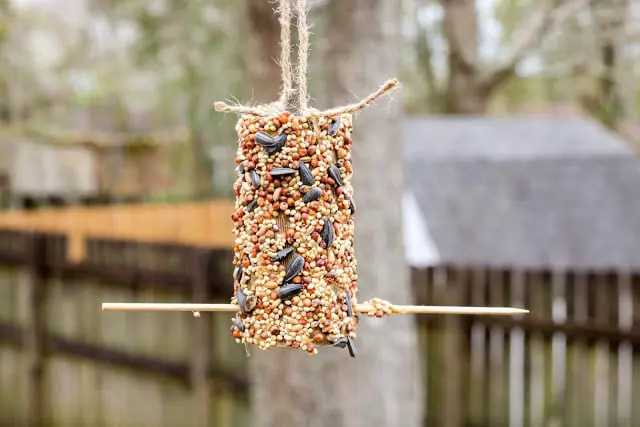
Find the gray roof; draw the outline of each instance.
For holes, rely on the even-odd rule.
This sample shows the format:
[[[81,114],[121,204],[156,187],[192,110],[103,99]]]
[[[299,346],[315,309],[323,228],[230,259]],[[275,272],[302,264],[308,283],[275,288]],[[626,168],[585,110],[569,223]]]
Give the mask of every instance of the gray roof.
[[[640,270],[640,161],[623,141],[592,122],[582,119],[525,118],[501,119],[452,118],[448,119],[410,119],[406,125],[405,144],[407,183],[416,200],[430,238],[438,253],[438,262],[485,266],[549,268],[608,268]]]
[[[588,157],[607,154],[620,155],[632,155],[634,150],[618,137],[595,122],[581,118],[525,117],[477,118],[463,118],[424,119],[412,118],[405,121],[405,152],[409,159],[418,156],[430,160],[445,159],[443,160],[464,159],[514,160],[519,159],[529,160],[533,158]]]

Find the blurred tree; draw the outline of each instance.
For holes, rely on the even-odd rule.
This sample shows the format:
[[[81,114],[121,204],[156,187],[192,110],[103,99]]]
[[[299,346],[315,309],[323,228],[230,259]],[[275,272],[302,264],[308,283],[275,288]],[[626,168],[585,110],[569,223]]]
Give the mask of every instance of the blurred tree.
[[[157,117],[165,117],[164,124],[186,125],[189,133],[190,147],[181,169],[189,172],[183,184],[187,186],[192,197],[230,194],[233,165],[234,138],[232,122],[216,115],[211,109],[211,101],[232,91],[240,82],[238,74],[233,70],[238,70],[242,54],[237,48],[238,30],[233,23],[240,3],[227,0],[197,0],[186,3],[174,0],[159,3],[134,0],[90,0],[93,13],[103,15],[113,28],[134,33],[129,47],[130,63],[128,74],[151,78],[154,85],[155,99],[145,108],[154,112]],[[212,181],[212,174],[215,170],[217,179]]]
[[[509,34],[509,39],[513,40],[502,59],[497,60],[493,58],[490,65],[481,58],[479,49],[481,41],[477,0],[418,0],[422,11],[430,9],[432,17],[431,22],[424,23],[424,13],[415,14],[419,22],[415,45],[417,61],[426,77],[430,94],[431,110],[452,114],[481,114],[486,113],[492,95],[515,74],[518,65],[538,48],[548,34],[561,27],[572,14],[585,5],[587,0],[551,0],[518,2],[518,11],[514,13],[514,4],[504,4],[503,13],[509,13],[508,25],[503,25],[502,31]],[[445,61],[438,65],[438,58],[434,51],[434,46],[440,43],[446,47]],[[441,38],[433,37],[434,26],[442,27]],[[440,79],[436,78],[438,68],[442,70]]]
[[[360,351],[356,359],[350,359],[345,350],[322,348],[315,358],[289,350],[254,351],[251,356],[252,400],[254,407],[254,425],[260,427],[325,426],[329,427],[356,426],[390,426],[416,427],[422,425],[422,402],[416,333],[413,317],[397,316],[392,318],[361,321],[357,343]],[[394,141],[401,132],[402,103],[397,101],[389,105],[372,107],[358,115],[354,125],[354,147],[355,191],[359,212],[356,231],[360,301],[377,296],[399,303],[410,303],[411,297],[408,270],[405,263],[402,238],[403,164],[402,151]],[[328,107],[354,101],[353,93],[366,94],[386,79],[398,74],[401,58],[400,10],[395,2],[380,0],[323,1],[320,15],[326,18],[318,26],[317,44],[322,45],[322,73],[317,75],[318,83],[317,103]],[[261,62],[248,67],[248,79],[254,89],[254,98],[264,102],[277,99],[279,72],[275,59],[279,57],[277,20],[266,0],[250,0],[246,12],[248,57]]]
[[[624,65],[624,48],[626,24],[629,16],[632,12],[630,6],[630,0],[611,0],[607,2],[592,1],[590,7],[591,17],[599,54],[599,69],[597,75],[597,88],[594,94],[583,94],[583,105],[604,124],[612,129],[616,129],[620,121],[625,115],[622,92],[621,71]]]
[[[4,64],[8,61],[6,47],[9,36],[11,20],[10,19],[10,5],[9,0],[0,0],[0,63]],[[11,117],[10,113],[10,109],[8,101],[8,80],[6,76],[6,67],[2,67],[0,70],[0,123],[5,122],[10,122]]]

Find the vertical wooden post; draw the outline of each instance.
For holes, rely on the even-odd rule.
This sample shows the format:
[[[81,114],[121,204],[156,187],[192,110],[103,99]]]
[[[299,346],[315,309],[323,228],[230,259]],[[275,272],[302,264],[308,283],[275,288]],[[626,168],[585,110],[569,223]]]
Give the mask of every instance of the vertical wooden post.
[[[193,412],[193,426],[212,426],[211,395],[211,386],[208,374],[208,368],[213,355],[212,348],[212,312],[201,312],[200,317],[194,318],[193,340],[191,366],[191,377]],[[211,251],[197,248],[192,250],[191,261],[192,283],[192,296],[193,302],[210,302],[209,281],[209,264]]]
[[[533,331],[529,336],[530,367],[529,398],[529,412],[530,418],[529,422],[532,427],[542,427],[544,423],[546,411],[545,391],[546,389],[545,380],[545,347],[544,336],[539,332]],[[532,320],[547,321],[547,311],[545,307],[545,297],[547,293],[548,284],[545,280],[542,270],[531,274],[526,290],[529,295],[530,313],[528,317]]]
[[[509,359],[509,396],[508,401],[509,423],[509,427],[522,427],[525,423],[525,334],[522,328],[517,327],[513,327],[510,332]],[[509,282],[511,304],[517,307],[525,307],[525,288],[526,272],[516,267],[510,271]]]
[[[43,387],[44,353],[43,343],[44,329],[44,315],[43,311],[44,291],[45,237],[37,233],[29,237],[27,248],[27,264],[28,274],[25,281],[27,297],[27,309],[26,324],[23,330],[24,335],[23,339],[26,362],[26,395],[27,415],[26,419],[27,427],[42,427],[43,415]]]
[[[444,409],[442,427],[461,427],[465,414],[464,410],[465,406],[461,387],[462,375],[462,366],[464,358],[461,343],[463,333],[459,316],[445,316],[443,323],[443,341],[442,345],[443,363],[443,373],[446,373],[441,383],[444,402]],[[460,305],[465,276],[464,271],[458,269],[446,275],[446,289],[443,293],[445,305]]]
[[[507,419],[508,413],[508,396],[506,388],[505,373],[505,328],[499,325],[490,327],[489,336],[489,374],[491,378],[488,391],[489,392],[488,417],[489,421],[488,425],[504,425]],[[489,280],[488,284],[489,290],[488,301],[490,306],[500,306],[505,305],[504,279],[504,271],[498,268],[492,268],[489,272]]]
[[[571,372],[571,393],[566,396],[572,398],[569,407],[569,419],[567,425],[573,427],[577,427],[591,424],[593,420],[588,411],[585,411],[585,402],[588,402],[591,389],[591,384],[590,375],[587,374],[589,370],[588,360],[590,351],[586,341],[576,336],[572,341],[571,362],[570,360]],[[585,272],[575,271],[573,277],[573,291],[570,296],[573,300],[574,307],[571,322],[579,327],[584,326],[589,319],[589,277]]]
[[[488,404],[488,378],[486,370],[487,350],[486,327],[481,318],[473,318],[471,326],[470,349],[470,373],[469,377],[470,383],[470,423],[473,425],[487,425],[487,420],[486,416]],[[486,297],[487,273],[485,269],[481,267],[472,268],[470,281],[471,303],[472,306],[487,306]]]
[[[593,400],[594,418],[595,425],[610,425],[610,413],[610,344],[608,340],[604,339],[598,339],[595,345],[594,364],[593,368],[594,372],[595,383]],[[595,323],[602,328],[611,326],[609,314],[611,293],[614,288],[608,280],[608,276],[605,272],[601,272],[595,275],[594,291],[595,303]]]
[[[617,425],[620,427],[629,427],[632,425],[633,403],[633,383],[634,355],[633,346],[627,341],[619,343],[618,352],[618,373],[617,408]],[[632,289],[632,277],[629,273],[621,272],[617,275],[618,289],[618,326],[621,331],[630,331],[633,327],[634,308],[633,305],[634,297]]]
[[[563,333],[557,332],[552,335],[552,364],[551,368],[552,376],[551,382],[552,386],[552,391],[551,410],[547,418],[553,420],[560,425],[566,425],[568,421],[566,408],[567,344],[567,338]],[[552,296],[551,309],[551,316],[554,323],[560,325],[565,324],[567,320],[567,276],[565,271],[561,270],[552,271],[551,280],[551,292]]]

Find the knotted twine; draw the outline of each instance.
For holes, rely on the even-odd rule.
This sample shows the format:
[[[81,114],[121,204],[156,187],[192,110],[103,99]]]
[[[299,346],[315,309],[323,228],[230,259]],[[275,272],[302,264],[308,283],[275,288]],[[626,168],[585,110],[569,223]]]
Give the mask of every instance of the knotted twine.
[[[280,61],[282,84],[279,100],[259,106],[228,105],[220,101],[214,104],[217,111],[237,113],[241,115],[236,127],[238,135],[238,174],[234,187],[236,198],[234,215],[234,295],[231,301],[238,304],[240,311],[233,320],[231,331],[237,342],[256,345],[264,350],[274,347],[291,347],[315,354],[319,345],[346,347],[354,358],[358,316],[353,308],[357,303],[357,280],[354,244],[354,224],[355,204],[353,200],[351,153],[352,114],[363,109],[399,84],[394,78],[359,102],[322,111],[308,107],[307,74],[308,70],[309,28],[306,20],[308,11],[307,0],[280,0],[281,48]],[[398,312],[389,302],[375,298],[366,303],[371,308],[364,315],[378,317]],[[294,8],[299,39],[297,68],[292,67],[291,21]]]
[[[233,105],[220,101],[214,103],[215,110],[221,112],[253,115],[263,117],[276,115],[285,112],[296,112],[298,116],[320,117],[321,116],[330,117],[356,113],[371,105],[379,98],[399,85],[398,80],[394,78],[387,81],[378,89],[358,102],[321,111],[308,107],[308,89],[307,85],[308,65],[308,56],[310,41],[310,33],[307,21],[308,7],[307,0],[280,0],[278,11],[281,28],[281,46],[280,63],[282,84],[279,100],[271,103],[257,106],[243,105]],[[294,71],[291,61],[292,42],[291,37],[292,3],[295,4],[296,25],[298,32],[298,64]]]

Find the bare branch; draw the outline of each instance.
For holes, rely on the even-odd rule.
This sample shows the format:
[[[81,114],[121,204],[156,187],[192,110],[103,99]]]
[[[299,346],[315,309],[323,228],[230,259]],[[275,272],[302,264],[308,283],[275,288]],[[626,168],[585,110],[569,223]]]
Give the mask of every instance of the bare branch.
[[[524,27],[519,36],[515,36],[516,40],[510,52],[502,63],[482,73],[481,82],[485,90],[490,90],[497,85],[501,83],[512,74],[520,61],[534,49],[539,46],[546,35],[552,30],[560,26],[565,22],[580,9],[588,5],[589,0],[546,0],[537,14],[528,21],[529,25]]]

